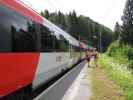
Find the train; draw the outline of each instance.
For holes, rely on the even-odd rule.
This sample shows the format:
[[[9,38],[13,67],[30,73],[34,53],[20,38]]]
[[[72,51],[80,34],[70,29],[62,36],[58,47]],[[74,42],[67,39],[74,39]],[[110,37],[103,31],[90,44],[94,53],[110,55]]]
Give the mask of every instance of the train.
[[[84,50],[88,49],[88,46],[84,43],[79,41],[66,32],[61,29],[51,22],[43,17],[32,8],[26,5],[26,4],[19,0],[0,0],[0,55],[0,98],[10,95],[16,92],[25,88],[29,88],[29,86],[31,90],[35,90],[36,89],[55,76],[62,72],[62,71],[67,69],[79,61],[79,59],[83,59],[84,55],[79,54],[80,50]]]

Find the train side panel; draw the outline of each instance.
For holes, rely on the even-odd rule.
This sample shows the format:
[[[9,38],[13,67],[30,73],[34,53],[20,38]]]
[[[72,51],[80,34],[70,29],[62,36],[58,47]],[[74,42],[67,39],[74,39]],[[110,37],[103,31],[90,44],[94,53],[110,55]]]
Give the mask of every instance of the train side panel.
[[[0,73],[0,97],[6,95],[19,89],[30,84],[31,83],[32,83],[34,75],[35,75],[36,68],[38,61],[39,57],[39,53],[0,53],[0,68],[1,66]]]
[[[69,53],[41,53],[38,66],[36,72],[33,82],[33,88],[35,88],[44,83],[48,80],[55,76],[56,75],[60,73],[61,73],[61,71],[66,69],[68,66],[70,58]]]

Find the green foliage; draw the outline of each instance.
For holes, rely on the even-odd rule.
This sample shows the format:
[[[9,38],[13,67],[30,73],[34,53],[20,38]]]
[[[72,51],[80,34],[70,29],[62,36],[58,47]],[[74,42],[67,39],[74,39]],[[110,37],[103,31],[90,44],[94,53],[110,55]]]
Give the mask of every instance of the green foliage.
[[[116,84],[118,84],[123,91],[124,93],[124,97],[125,95],[126,100],[133,100],[133,81],[132,72],[128,69],[126,64],[121,64],[117,62],[114,58],[110,57],[109,57],[106,55],[102,55],[98,63],[99,63],[99,64],[105,71],[108,75],[109,78],[113,80]]]
[[[123,44],[128,44],[133,45],[133,37],[132,39],[133,33],[133,0],[127,0],[126,5],[124,11],[124,15],[122,17],[123,23],[122,27],[121,42],[125,43]]]
[[[129,47],[128,46],[127,55],[129,60],[133,60],[133,48]]]
[[[131,69],[133,69],[133,60],[129,61],[128,67]]]
[[[81,39],[82,40],[86,43],[93,46],[94,47],[99,48],[99,40],[100,42],[99,38],[100,38],[99,34],[101,31],[102,35],[102,50],[105,51],[112,40],[112,36],[113,32],[108,28],[94,21],[88,17],[81,15],[78,16],[75,11],[71,12],[68,14],[64,14],[59,11],[60,12],[51,13],[50,14],[48,10],[47,10],[43,12],[41,12],[41,15],[49,20],[64,30],[69,33],[77,39],[79,39],[79,35]]]
[[[109,47],[108,48],[108,55],[111,56],[115,56],[116,54],[117,53],[115,52],[120,53],[116,51],[120,48],[119,47],[119,43],[116,41],[112,43],[111,43]]]
[[[118,42],[120,41],[116,41],[112,43],[109,47],[107,53],[108,55],[116,59],[119,63],[128,64],[129,64],[130,68],[132,68],[131,65],[133,64],[131,63],[133,60],[133,47],[132,47],[128,45],[123,45]]]
[[[121,31],[121,27],[117,21],[114,29],[113,40],[119,40],[120,39]]]

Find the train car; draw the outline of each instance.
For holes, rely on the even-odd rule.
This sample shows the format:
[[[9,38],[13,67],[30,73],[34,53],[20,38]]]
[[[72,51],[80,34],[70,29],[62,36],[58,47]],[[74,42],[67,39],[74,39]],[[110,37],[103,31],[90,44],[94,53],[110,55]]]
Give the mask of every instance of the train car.
[[[0,0],[0,55],[0,98],[14,93],[15,92],[24,88],[33,90],[37,88],[53,77],[74,64],[78,61],[79,57],[77,48],[81,48],[80,44],[77,40],[61,29],[56,26],[46,19],[42,17],[34,10],[29,7],[19,0]],[[85,47],[81,47],[83,48],[87,48]]]

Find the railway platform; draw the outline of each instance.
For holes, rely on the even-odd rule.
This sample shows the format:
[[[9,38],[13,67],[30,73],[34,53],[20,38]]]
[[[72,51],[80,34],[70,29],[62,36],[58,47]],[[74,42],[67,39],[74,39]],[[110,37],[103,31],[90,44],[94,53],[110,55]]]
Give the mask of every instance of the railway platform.
[[[33,100],[88,100],[91,94],[91,93],[88,71],[90,71],[87,66],[86,61],[83,61],[70,71],[66,74],[53,84],[46,90],[43,92],[38,96]]]
[[[91,69],[88,68],[88,64],[85,64],[83,68],[77,77],[74,81],[73,83],[68,90],[62,99],[63,100],[89,100],[89,99],[91,95],[91,86],[90,77],[89,72],[90,74]]]

